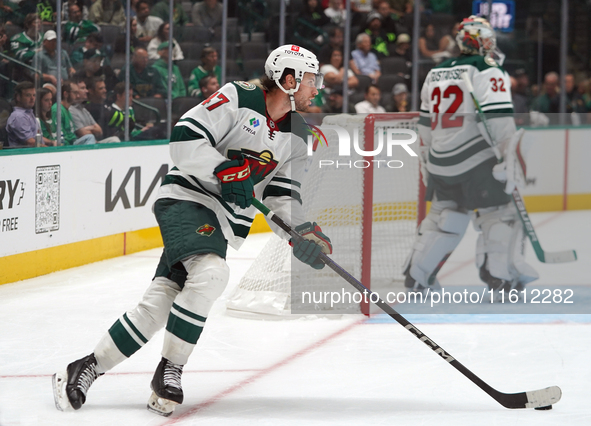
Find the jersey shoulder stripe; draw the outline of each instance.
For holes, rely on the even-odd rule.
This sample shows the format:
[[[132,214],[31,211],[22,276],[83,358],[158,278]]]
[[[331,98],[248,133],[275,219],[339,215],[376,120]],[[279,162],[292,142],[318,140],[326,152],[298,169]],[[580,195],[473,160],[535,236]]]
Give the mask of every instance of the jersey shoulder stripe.
[[[492,59],[488,59],[482,56],[478,55],[461,55],[456,58],[451,58],[434,67],[433,69],[450,68],[458,66],[467,65],[473,66],[480,72],[493,68],[497,68],[504,72],[506,71]]]
[[[266,117],[266,108],[264,91],[260,88],[250,83],[242,81],[235,81],[231,83],[236,89],[238,100],[238,108],[246,108],[254,111]]]

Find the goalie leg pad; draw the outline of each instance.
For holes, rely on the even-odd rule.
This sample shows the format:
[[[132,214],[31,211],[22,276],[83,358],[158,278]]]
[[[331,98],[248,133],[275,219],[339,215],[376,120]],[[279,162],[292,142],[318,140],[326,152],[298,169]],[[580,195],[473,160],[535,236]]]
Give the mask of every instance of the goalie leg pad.
[[[474,226],[480,233],[477,241],[476,258],[476,264],[480,271],[480,278],[493,289],[497,289],[503,286],[509,288],[520,288],[526,284],[539,278],[537,272],[524,261],[524,252],[525,248],[523,226],[512,203],[503,206],[479,209],[477,217],[474,222]]]
[[[174,282],[164,277],[156,277],[147,289],[138,305],[118,319],[98,343],[94,350],[99,372],[104,373],[132,355],[150,340],[157,331],[164,327],[173,302],[180,291],[180,287]]]
[[[184,288],[176,298],[170,310],[166,327],[162,356],[174,364],[185,365],[203,329],[208,314],[215,301],[222,294],[229,280],[229,269],[224,259],[213,253],[195,255],[183,260],[183,264],[188,273]]]
[[[457,211],[456,203],[449,201],[434,201],[429,213],[420,225],[407,270],[407,279],[406,286],[410,287],[413,280],[418,284],[424,287],[434,286],[437,282],[435,276],[449,256],[457,246],[461,240],[470,221],[470,215]]]

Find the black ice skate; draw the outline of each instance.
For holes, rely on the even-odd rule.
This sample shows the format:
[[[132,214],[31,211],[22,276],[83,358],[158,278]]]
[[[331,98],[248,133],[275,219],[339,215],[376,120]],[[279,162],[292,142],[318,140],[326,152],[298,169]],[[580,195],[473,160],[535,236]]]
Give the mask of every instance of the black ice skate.
[[[53,386],[55,405],[58,410],[63,411],[71,408],[78,411],[85,402],[88,390],[92,384],[102,373],[98,373],[97,368],[97,362],[93,353],[83,358],[69,364],[66,371],[54,374],[53,379]]]
[[[170,416],[177,404],[182,404],[183,400],[183,393],[181,385],[181,378],[183,366],[171,362],[164,358],[162,358],[155,372],[151,385],[152,393],[147,406],[148,410],[163,416]]]

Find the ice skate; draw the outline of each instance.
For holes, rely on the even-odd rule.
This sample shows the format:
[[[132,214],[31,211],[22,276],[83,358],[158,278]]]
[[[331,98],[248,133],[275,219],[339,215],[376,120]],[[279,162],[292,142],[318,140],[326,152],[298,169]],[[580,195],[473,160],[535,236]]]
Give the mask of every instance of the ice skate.
[[[181,385],[181,378],[183,366],[172,363],[163,357],[155,372],[151,385],[152,392],[147,405],[148,410],[163,416],[170,416],[174,410],[175,406],[183,403],[183,393]]]
[[[63,411],[71,409],[78,410],[85,403],[88,390],[92,384],[102,373],[98,373],[97,368],[97,362],[93,353],[83,358],[69,364],[65,372],[56,373],[53,377],[53,386],[55,405],[58,410]]]

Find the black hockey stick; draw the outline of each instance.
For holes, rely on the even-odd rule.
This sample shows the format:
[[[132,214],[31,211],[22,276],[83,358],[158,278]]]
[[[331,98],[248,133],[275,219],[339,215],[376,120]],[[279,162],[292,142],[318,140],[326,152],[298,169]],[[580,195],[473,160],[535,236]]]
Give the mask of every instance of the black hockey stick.
[[[576,261],[577,255],[575,250],[568,250],[557,252],[547,252],[543,250],[526,209],[522,198],[516,186],[512,192],[512,199],[517,209],[525,231],[527,234],[538,259],[540,261],[544,263],[562,263]],[[491,146],[499,162],[502,162],[502,156],[498,148],[494,143],[487,121],[486,117],[482,109],[478,100],[475,96],[473,86],[467,74],[463,72],[462,78],[468,89],[480,118],[484,126],[489,138],[493,143]]]
[[[560,400],[562,394],[560,388],[555,386],[533,391],[510,394],[500,392],[491,387],[458,361],[380,298],[378,294],[371,291],[325,254],[321,253],[320,258],[324,263],[359,291],[368,300],[375,304],[450,364],[502,405],[507,408],[524,408],[547,409]],[[301,241],[303,238],[285,222],[257,199],[253,199],[252,204],[269,219],[292,237],[296,241]]]

